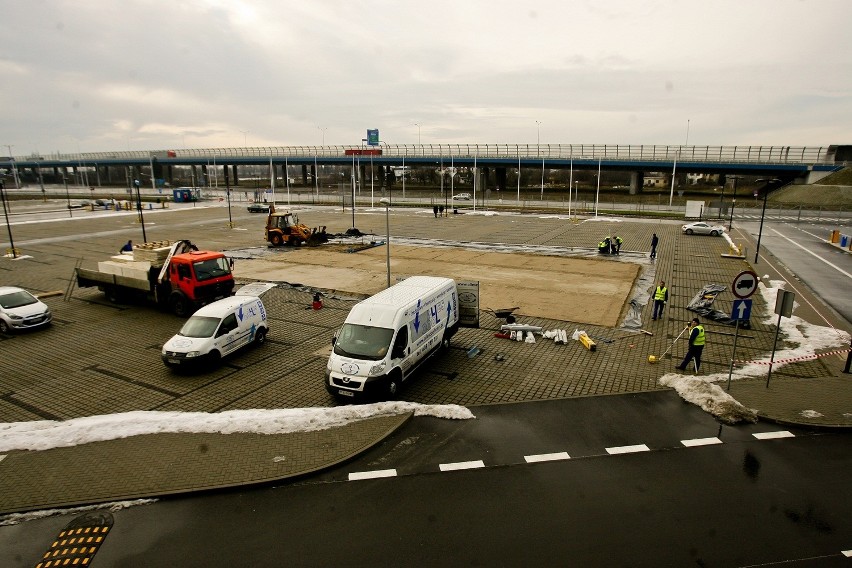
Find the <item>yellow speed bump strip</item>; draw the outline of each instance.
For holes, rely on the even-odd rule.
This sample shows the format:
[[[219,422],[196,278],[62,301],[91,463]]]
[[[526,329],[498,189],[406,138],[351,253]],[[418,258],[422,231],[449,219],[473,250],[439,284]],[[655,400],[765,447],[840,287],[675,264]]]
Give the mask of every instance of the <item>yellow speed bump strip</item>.
[[[87,513],[73,520],[62,530],[35,568],[51,568],[63,566],[89,566],[93,557],[99,549],[113,525],[113,516],[107,512],[99,512],[95,513]]]

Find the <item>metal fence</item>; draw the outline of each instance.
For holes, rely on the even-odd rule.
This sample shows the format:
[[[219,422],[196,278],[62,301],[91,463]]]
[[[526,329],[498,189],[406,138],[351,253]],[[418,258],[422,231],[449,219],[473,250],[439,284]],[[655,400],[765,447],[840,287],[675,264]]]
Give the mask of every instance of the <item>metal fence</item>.
[[[619,145],[591,144],[405,144],[398,145],[381,144],[381,157],[453,160],[454,157],[468,159],[481,158],[573,160],[670,161],[780,164],[834,164],[834,147],[758,146]],[[367,150],[364,146],[335,145],[331,146],[285,146],[102,152],[70,154],[52,154],[48,156],[22,156],[14,158],[15,161],[34,161],[45,159],[91,164],[102,160],[147,160],[155,158],[181,158],[204,159],[214,163],[232,158],[332,158],[347,157],[349,152]],[[361,156],[362,161],[369,156]]]

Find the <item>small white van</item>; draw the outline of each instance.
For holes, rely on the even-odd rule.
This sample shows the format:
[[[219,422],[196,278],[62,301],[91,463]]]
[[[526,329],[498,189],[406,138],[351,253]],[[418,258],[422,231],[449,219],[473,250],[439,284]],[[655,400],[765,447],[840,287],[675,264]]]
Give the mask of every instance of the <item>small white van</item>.
[[[359,397],[386,399],[396,397],[402,383],[428,358],[449,342],[459,327],[458,293],[455,281],[449,278],[414,276],[356,304],[335,336],[325,375],[325,387],[335,398],[344,400]]]
[[[166,342],[162,349],[161,358],[166,365],[173,368],[192,367],[203,363],[216,364],[222,358],[249,344],[260,345],[264,343],[268,330],[267,314],[264,306],[259,297],[247,295],[235,295],[217,301],[200,308],[187,320],[178,333]]]

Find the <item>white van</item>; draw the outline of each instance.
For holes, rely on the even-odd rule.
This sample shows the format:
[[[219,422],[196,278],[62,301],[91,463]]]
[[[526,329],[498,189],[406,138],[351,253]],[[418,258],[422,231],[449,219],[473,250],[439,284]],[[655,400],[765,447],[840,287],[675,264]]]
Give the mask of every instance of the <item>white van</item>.
[[[455,281],[447,278],[424,276],[414,276],[356,304],[333,340],[333,347],[325,374],[326,388],[335,398],[343,399],[367,396],[380,399],[395,398],[402,383],[428,358],[449,342],[459,327],[458,293]]]
[[[260,345],[264,343],[268,330],[266,310],[259,297],[247,295],[235,295],[217,301],[200,308],[187,320],[178,333],[164,344],[161,355],[163,362],[170,367],[187,367],[205,363],[216,364],[220,359],[249,344]]]

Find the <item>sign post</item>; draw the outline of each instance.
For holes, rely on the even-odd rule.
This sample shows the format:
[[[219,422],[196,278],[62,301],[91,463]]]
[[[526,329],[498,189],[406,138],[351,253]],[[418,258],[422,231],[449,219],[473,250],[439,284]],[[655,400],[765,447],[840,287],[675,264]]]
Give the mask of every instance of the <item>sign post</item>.
[[[773,347],[769,365],[769,370],[766,385],[768,389],[772,371],[773,361],[780,329],[781,317],[791,317],[795,294],[785,290],[779,289],[776,299],[776,304],[773,312],[779,315],[778,319]]]
[[[749,297],[756,291],[758,279],[757,274],[752,271],[743,271],[734,278],[731,287],[732,292],[738,299],[733,302],[732,307],[731,319],[735,320],[735,333],[729,371],[729,376],[726,390],[730,391],[731,382],[737,344],[739,327],[740,321],[748,321],[750,318],[750,314],[752,306],[752,301]]]

